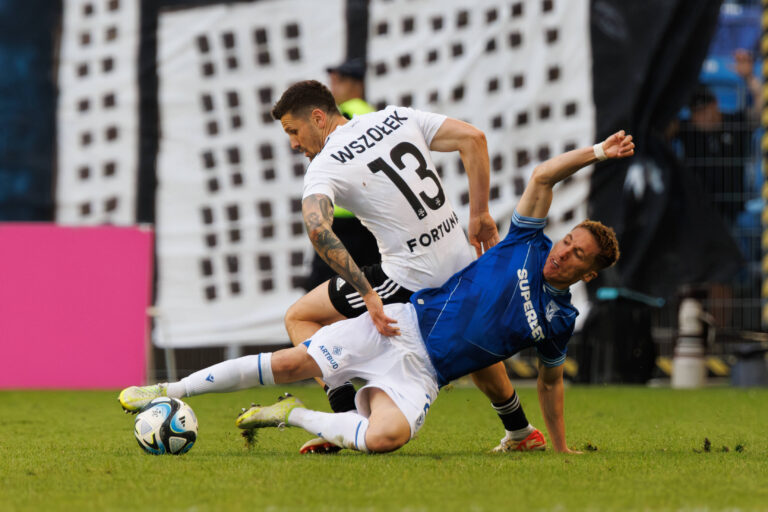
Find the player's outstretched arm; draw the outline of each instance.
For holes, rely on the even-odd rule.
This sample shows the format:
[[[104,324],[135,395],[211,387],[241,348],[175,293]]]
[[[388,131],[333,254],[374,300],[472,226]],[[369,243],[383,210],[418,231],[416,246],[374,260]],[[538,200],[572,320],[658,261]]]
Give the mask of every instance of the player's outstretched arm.
[[[320,256],[336,273],[353,286],[363,298],[367,308],[377,329],[386,336],[399,335],[399,330],[395,325],[397,321],[385,315],[381,299],[371,286],[365,275],[354,261],[342,243],[331,228],[333,217],[333,206],[329,197],[322,194],[314,194],[305,198],[302,203],[302,212],[309,237],[315,249]]]
[[[488,208],[489,192],[489,161],[486,138],[482,131],[467,123],[449,117],[443,123],[431,142],[430,149],[443,152],[458,151],[467,174],[469,183],[470,215],[468,230],[469,241],[475,247],[478,256],[484,251],[498,243],[499,237],[495,221],[490,214]]]
[[[568,449],[566,441],[564,415],[564,405],[563,366],[547,367],[539,362],[539,374],[537,382],[538,395],[542,414],[553,446],[555,451],[566,453],[582,453]]]
[[[618,159],[633,156],[635,147],[632,135],[628,135],[622,130],[613,134],[601,143],[567,152],[552,158],[536,166],[517,207],[518,214],[528,217],[543,218],[547,216],[552,200],[552,190],[554,185],[575,173],[582,168],[601,159]]]

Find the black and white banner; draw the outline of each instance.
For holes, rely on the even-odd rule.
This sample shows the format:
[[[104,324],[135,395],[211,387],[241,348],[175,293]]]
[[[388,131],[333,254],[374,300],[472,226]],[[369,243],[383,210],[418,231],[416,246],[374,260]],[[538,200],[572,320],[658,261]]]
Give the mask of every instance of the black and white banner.
[[[73,224],[154,222],[157,234],[156,345],[170,347],[287,342],[282,320],[287,307],[303,293],[297,282],[307,272],[312,250],[303,227],[300,201],[306,158],[292,152],[279,124],[270,118],[269,110],[286,87],[299,79],[327,80],[325,68],[352,54],[368,58],[367,97],[375,105],[398,104],[443,113],[472,123],[486,132],[491,164],[490,210],[506,232],[508,220],[535,164],[564,151],[589,144],[621,128],[635,133],[639,148],[635,171],[627,173],[627,164],[586,169],[557,186],[547,232],[555,240],[588,214],[615,227],[625,250],[622,265],[607,274],[609,284],[665,294],[684,281],[696,281],[712,269],[728,273],[716,262],[734,253],[717,249],[723,226],[691,229],[696,220],[710,218],[696,209],[696,194],[656,136],[676,113],[692,87],[716,19],[719,1],[668,0],[639,3],[616,0],[341,0],[258,0],[254,1],[162,0],[152,3],[122,0],[65,0],[63,6],[59,68],[57,220]],[[463,222],[468,220],[468,185],[458,155],[434,155],[438,170]],[[659,166],[665,191],[647,185],[638,201],[637,176],[652,177]],[[573,286],[574,300],[585,318],[588,307],[586,287]],[[688,254],[683,264],[676,264],[675,254]]]
[[[491,168],[490,211],[505,233],[513,210],[535,165],[564,151],[593,144],[595,130],[588,0],[509,1],[491,0],[468,2],[457,0],[374,0],[371,4],[369,29],[367,94],[374,105],[399,104],[441,113],[469,122],[484,131],[487,137]],[[557,187],[546,233],[556,241],[586,216],[591,169],[585,169]],[[440,175],[462,222],[466,224],[469,214],[468,182],[458,154],[436,154],[434,158]],[[588,306],[584,286],[580,283],[571,287],[575,302],[584,316]]]
[[[139,23],[140,2],[112,0],[65,0],[58,70],[59,89],[58,124],[58,167],[56,189],[56,219],[59,223],[80,225],[105,224],[133,225],[136,221],[136,198],[138,186],[138,124],[139,116],[137,59],[140,38]]]
[[[270,110],[284,89],[293,82],[311,78],[325,81],[325,67],[341,61],[344,36],[344,5],[340,0],[317,2],[286,0],[202,7],[164,13],[159,18],[157,63],[161,135],[157,165],[157,250],[159,279],[156,306],[158,318],[154,341],[160,346],[178,346],[287,341],[282,319],[288,306],[303,294],[296,284],[307,273],[312,249],[306,235],[301,214],[301,196],[306,157],[293,152],[279,122],[272,120]]]

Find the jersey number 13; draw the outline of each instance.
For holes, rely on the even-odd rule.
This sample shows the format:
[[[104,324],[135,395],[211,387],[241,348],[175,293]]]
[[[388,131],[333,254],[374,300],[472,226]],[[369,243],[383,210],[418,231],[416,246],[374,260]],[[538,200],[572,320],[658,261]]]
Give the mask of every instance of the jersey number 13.
[[[390,179],[404,196],[420,220],[428,215],[423,205],[434,211],[438,209],[445,203],[445,196],[439,180],[435,172],[427,168],[426,160],[417,147],[409,142],[401,142],[390,151],[390,158],[401,172],[406,167],[402,157],[410,155],[416,159],[418,166],[414,171],[421,180],[431,179],[437,188],[436,196],[429,196],[423,191],[419,192],[418,197],[396,170],[382,158],[377,158],[368,164],[369,169],[374,173],[381,171]]]

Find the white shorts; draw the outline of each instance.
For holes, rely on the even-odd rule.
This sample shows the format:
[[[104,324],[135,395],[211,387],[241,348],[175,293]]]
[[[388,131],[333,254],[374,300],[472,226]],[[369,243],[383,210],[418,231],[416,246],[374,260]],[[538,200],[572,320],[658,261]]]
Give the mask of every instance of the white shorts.
[[[383,390],[395,403],[408,420],[412,438],[423,425],[427,413],[438,392],[436,373],[430,361],[420,334],[415,310],[410,303],[384,305],[387,316],[397,319],[401,335],[392,337],[385,337],[378,332],[367,313],[355,318],[337,322],[321,329],[309,340],[308,353],[316,362],[322,371],[323,379],[332,389],[353,378],[360,378],[367,381],[367,385],[360,389],[356,397],[357,411],[367,418],[370,414],[367,388],[377,388]]]

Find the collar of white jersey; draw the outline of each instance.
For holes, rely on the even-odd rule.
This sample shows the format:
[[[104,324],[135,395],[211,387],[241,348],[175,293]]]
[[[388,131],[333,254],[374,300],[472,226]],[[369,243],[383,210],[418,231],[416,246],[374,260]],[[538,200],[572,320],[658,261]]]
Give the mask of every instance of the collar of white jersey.
[[[352,119],[342,125],[337,125],[334,129],[326,138],[324,142],[324,147],[326,146],[331,138],[343,128],[357,123],[355,119]]]
[[[565,295],[569,293],[571,289],[567,288],[562,290],[556,288],[545,281],[543,281],[543,287],[544,291],[551,295]]]

